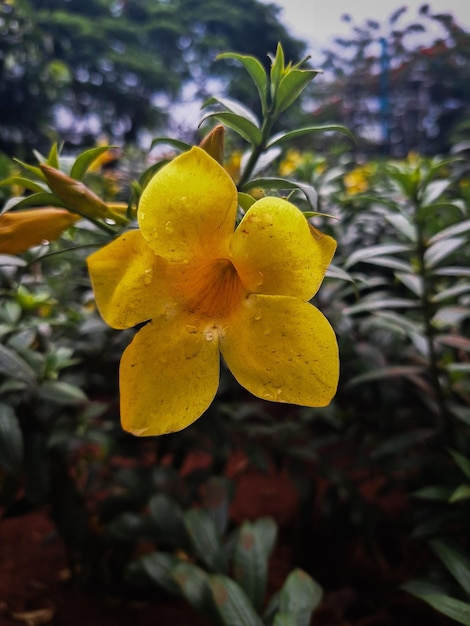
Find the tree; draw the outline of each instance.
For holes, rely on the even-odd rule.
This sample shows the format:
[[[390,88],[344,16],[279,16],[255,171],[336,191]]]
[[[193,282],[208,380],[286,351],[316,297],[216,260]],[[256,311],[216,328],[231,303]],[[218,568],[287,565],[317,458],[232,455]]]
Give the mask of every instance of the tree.
[[[267,58],[267,53],[275,51],[277,42],[281,41],[288,57],[298,61],[304,50],[304,44],[290,36],[277,19],[279,9],[274,5],[251,0],[229,3],[224,0],[129,0],[10,0],[0,8],[1,25],[0,56],[0,150],[17,154],[26,148],[43,146],[57,128],[61,128],[61,137],[75,143],[86,141],[88,135],[105,132],[112,138],[134,143],[142,130],[162,128],[168,119],[168,113],[185,85],[192,84],[195,97],[205,97],[207,82],[213,78],[221,80],[235,96],[243,87],[236,79],[238,69],[214,60],[219,52],[230,50]]]
[[[425,154],[446,153],[455,139],[454,133],[470,116],[470,34],[457,24],[451,15],[432,13],[428,4],[419,9],[420,21],[407,21],[407,8],[403,7],[394,12],[384,25],[370,20],[361,26],[352,25],[352,36],[337,40],[331,50],[327,51],[322,66],[328,79],[317,85],[317,108],[315,113],[321,121],[339,121],[355,132],[361,141],[361,148],[371,152],[380,152],[401,156],[411,150],[418,150]],[[426,26],[436,26],[440,26],[442,36],[429,43],[429,37],[421,37],[420,33],[426,33]],[[353,22],[349,16],[345,16],[346,21]]]

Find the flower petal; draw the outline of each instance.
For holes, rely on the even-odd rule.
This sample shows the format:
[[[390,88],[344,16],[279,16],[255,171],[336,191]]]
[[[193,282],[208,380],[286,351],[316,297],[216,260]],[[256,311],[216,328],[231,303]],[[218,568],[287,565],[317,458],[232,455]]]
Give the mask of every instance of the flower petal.
[[[252,295],[245,301],[245,305],[232,318],[221,343],[221,352],[228,366],[239,383],[256,396],[273,401],[293,403],[304,406],[326,406],[335,394],[339,373],[338,349],[335,335],[329,323],[320,311],[311,305],[286,296],[274,296]]]
[[[231,256],[243,283],[248,290],[256,293],[293,296],[305,301],[310,300],[318,290],[336,248],[336,242],[330,237],[321,233],[310,225],[297,207],[283,199],[271,197],[266,197],[254,203],[245,215],[232,238],[231,247]]]
[[[148,324],[136,334],[132,342],[125,351],[121,360],[120,372],[121,420],[124,429],[136,435],[159,435],[184,429],[201,416],[211,403],[217,391],[219,380],[219,367],[220,361],[217,334],[198,331],[191,323],[191,317],[175,316],[168,318],[162,317]]]
[[[176,158],[156,173],[144,190],[141,197],[138,210],[138,219],[142,234],[155,253],[170,261],[186,261],[207,258],[211,259],[226,256],[230,237],[233,233],[237,207],[237,190],[230,177],[220,165],[202,149],[195,147]]]
[[[128,328],[153,318],[173,305],[173,300],[169,291],[171,283],[166,277],[167,270],[165,261],[154,254],[137,229],[125,233],[112,242],[91,255],[87,259],[89,272],[98,308],[104,320],[111,326],[118,329]]]

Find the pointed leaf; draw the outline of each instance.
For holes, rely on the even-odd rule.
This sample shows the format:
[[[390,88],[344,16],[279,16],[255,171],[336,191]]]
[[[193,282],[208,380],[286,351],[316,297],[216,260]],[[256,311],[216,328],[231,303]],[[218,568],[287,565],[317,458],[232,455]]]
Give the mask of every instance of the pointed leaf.
[[[174,569],[180,562],[178,558],[172,555],[158,552],[153,552],[141,557],[137,562],[151,580],[159,586],[172,593],[178,592],[180,588],[179,584],[175,580],[173,574]]]
[[[252,122],[256,127],[260,128],[260,122],[256,115],[254,114],[252,110],[247,107],[242,103],[232,98],[216,96],[212,97],[204,103],[203,107],[209,106],[215,104],[219,104],[229,111]]]
[[[454,461],[466,477],[470,479],[470,459],[458,452],[454,450],[449,450],[449,454],[450,453]]]
[[[36,374],[29,364],[25,361],[14,351],[0,344],[0,374],[20,380],[26,383],[30,386],[35,386],[37,379]]]
[[[0,403],[0,466],[15,475],[19,473],[22,465],[24,449],[23,442],[23,437],[18,419],[11,406],[4,403]]]
[[[4,186],[8,186],[17,185],[26,189],[33,192],[37,192],[41,193],[46,191],[47,188],[45,184],[42,184],[21,176],[14,176],[0,181],[0,185]]]
[[[220,539],[214,521],[207,511],[200,509],[191,509],[185,513],[185,525],[190,537],[193,549],[196,556],[212,571],[220,571],[225,569],[223,559],[221,555],[221,548]]]
[[[386,213],[385,216],[386,220],[400,233],[410,241],[415,244],[417,236],[415,227],[408,219],[408,218],[401,214],[392,213]]]
[[[268,77],[264,68],[257,58],[234,53],[223,53],[218,55],[217,59],[233,59],[238,61],[241,63],[252,79],[258,91],[262,106],[263,114],[267,109]]]
[[[453,598],[444,594],[438,593],[424,593],[420,591],[416,592],[414,587],[411,583],[407,583],[403,588],[424,601],[436,610],[457,622],[466,626],[470,626],[470,604],[464,602]]]
[[[166,137],[157,137],[152,140],[150,147],[150,151],[157,145],[167,144],[183,152],[188,151],[192,146],[185,142],[178,140]]]
[[[465,233],[470,232],[470,220],[465,220],[465,221],[454,224],[453,225],[441,230],[433,236],[429,238],[428,244],[432,244],[437,242],[437,241]]]
[[[38,394],[41,398],[59,405],[70,406],[79,405],[84,403],[88,400],[86,394],[77,386],[61,381],[46,381],[41,384]]]
[[[243,117],[230,112],[215,112],[207,115],[202,119],[201,124],[208,119],[213,118],[219,121],[229,127],[236,132],[243,138],[251,144],[257,146],[261,144],[262,136],[260,129],[250,121]]]
[[[273,626],[297,626],[296,620],[294,616],[286,613],[279,612],[274,616]]]
[[[371,257],[400,253],[405,252],[410,252],[413,248],[407,244],[391,244],[385,243],[367,247],[355,251],[345,260],[345,269],[347,269],[353,265]]]
[[[245,592],[255,608],[259,610],[263,602],[266,590],[268,566],[268,558],[263,541],[259,533],[257,533],[253,524],[245,521],[239,530],[237,542],[234,549],[233,556],[233,577],[240,585]]]
[[[219,616],[224,626],[263,626],[263,623],[244,592],[236,582],[227,577],[219,575],[213,575],[209,577],[209,583],[215,605]]]
[[[95,160],[100,156],[111,149],[115,149],[117,146],[101,146],[87,150],[79,155],[72,166],[70,173],[71,178],[81,180]]]
[[[468,241],[463,238],[451,237],[436,242],[427,249],[424,255],[424,260],[427,268],[432,268],[438,264],[441,261],[452,254]]]
[[[465,592],[466,594],[470,596],[470,558],[464,554],[461,547],[454,546],[447,541],[437,540],[432,540],[430,544],[433,550],[444,564],[448,570],[457,581]]]
[[[320,72],[317,70],[291,70],[284,76],[283,76],[276,94],[275,108],[274,115],[278,115],[289,107],[299,96],[305,88],[315,77]]]
[[[356,142],[354,135],[345,127],[341,125],[324,125],[322,126],[311,126],[280,133],[272,137],[267,147],[270,148],[284,144],[293,139],[294,139],[318,132],[338,132],[346,135],[354,142]]]
[[[295,619],[296,626],[309,626],[312,614],[315,609],[320,604],[323,594],[322,588],[304,571],[300,569],[296,569],[290,573],[279,594],[279,608],[280,612],[292,615]]]
[[[212,594],[209,582],[209,575],[203,570],[190,562],[180,561],[171,569],[171,575],[179,587],[182,594],[192,606],[211,619],[215,613],[212,601]]]

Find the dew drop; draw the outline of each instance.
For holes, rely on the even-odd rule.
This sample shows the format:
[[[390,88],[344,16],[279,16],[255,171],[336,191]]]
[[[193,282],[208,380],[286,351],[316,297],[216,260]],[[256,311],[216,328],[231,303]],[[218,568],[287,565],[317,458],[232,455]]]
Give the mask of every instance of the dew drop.
[[[272,329],[270,328],[265,328],[263,332],[264,335],[267,336],[271,334],[272,333]]]
[[[145,285],[149,285],[152,281],[153,276],[153,272],[152,269],[147,269],[145,270],[144,271],[144,278],[143,276],[144,283]]]
[[[190,325],[186,325],[185,328],[188,333],[193,334],[197,333],[198,330],[196,326]]]
[[[205,338],[207,342],[213,341],[214,337],[214,333],[211,331],[207,331],[205,334]]]
[[[165,227],[166,232],[171,234],[172,233],[174,232],[174,226],[173,224],[170,220],[166,222]]]
[[[263,394],[263,398],[267,400],[274,400],[274,397],[272,393],[266,392],[264,393]]]
[[[257,310],[254,315],[254,320],[259,321],[261,319],[262,315],[261,311],[259,310]]]
[[[262,272],[258,271],[257,274],[256,280],[256,284],[257,286],[261,286],[263,284],[264,280],[264,276]]]

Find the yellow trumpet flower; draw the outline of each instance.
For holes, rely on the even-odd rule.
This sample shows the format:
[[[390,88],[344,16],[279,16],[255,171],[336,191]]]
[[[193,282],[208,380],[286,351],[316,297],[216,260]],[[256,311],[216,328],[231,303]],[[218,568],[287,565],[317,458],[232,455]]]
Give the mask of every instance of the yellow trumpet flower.
[[[138,208],[139,230],[128,231],[89,257],[89,270],[98,308],[106,322],[114,328],[122,329],[145,323],[123,354],[120,366],[121,417],[123,428],[137,435],[155,435],[181,430],[199,418],[212,402],[219,384],[220,353],[238,382],[256,396],[268,400],[310,406],[327,406],[336,391],[339,367],[337,342],[331,326],[321,312],[309,302],[319,288],[336,247],[333,239],[311,228],[304,216],[294,205],[281,198],[267,197],[253,203],[236,229],[237,189],[227,172],[201,148],[195,146],[158,171],[144,190]]]

